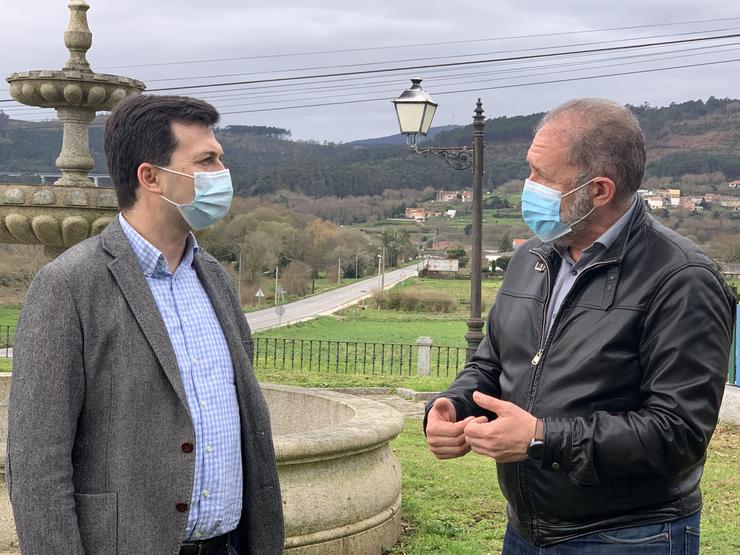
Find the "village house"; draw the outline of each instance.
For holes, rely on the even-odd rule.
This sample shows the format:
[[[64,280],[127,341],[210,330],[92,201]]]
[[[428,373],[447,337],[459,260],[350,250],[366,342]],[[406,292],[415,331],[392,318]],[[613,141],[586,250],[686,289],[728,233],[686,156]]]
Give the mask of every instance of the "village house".
[[[697,206],[692,200],[686,197],[681,197],[679,203],[679,208],[688,211],[697,211]]]
[[[660,196],[650,196],[645,198],[645,202],[646,201],[650,210],[659,210],[665,208],[666,204],[666,199]]]
[[[656,192],[656,196],[666,199],[666,204],[672,207],[678,207],[680,203],[681,193],[681,189],[661,189]]]
[[[472,191],[465,191],[465,190],[460,193],[462,202],[472,202]]]
[[[422,208],[413,208],[407,207],[405,211],[405,218],[412,219],[416,221],[425,221],[427,217],[427,213],[426,209]]]
[[[731,189],[736,189],[740,184],[740,180],[733,180],[735,181],[731,181],[728,183],[728,187]]]
[[[451,244],[451,242],[447,241],[437,241],[432,244],[432,250],[435,251],[445,251]]]
[[[447,202],[452,201],[457,199],[458,191],[438,191],[436,197],[436,202]]]

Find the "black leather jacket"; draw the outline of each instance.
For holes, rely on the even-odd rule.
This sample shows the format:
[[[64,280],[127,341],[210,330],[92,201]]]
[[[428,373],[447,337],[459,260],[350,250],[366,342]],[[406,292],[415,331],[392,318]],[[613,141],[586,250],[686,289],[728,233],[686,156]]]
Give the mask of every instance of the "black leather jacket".
[[[561,258],[552,247],[533,237],[514,254],[487,324],[487,333],[478,350],[443,396],[453,400],[459,420],[470,415],[493,417],[471,401],[475,389],[512,402],[544,420],[545,445],[542,463],[531,460],[497,465],[499,484],[508,502],[509,521],[519,534],[538,545],[546,545],[597,531],[673,519],[700,510],[702,502],[699,486],[707,446],[716,425],[726,376],[736,302],[713,262],[695,246],[648,216],[640,202],[629,223],[601,259],[577,278],[547,336],[544,331],[547,305]]]

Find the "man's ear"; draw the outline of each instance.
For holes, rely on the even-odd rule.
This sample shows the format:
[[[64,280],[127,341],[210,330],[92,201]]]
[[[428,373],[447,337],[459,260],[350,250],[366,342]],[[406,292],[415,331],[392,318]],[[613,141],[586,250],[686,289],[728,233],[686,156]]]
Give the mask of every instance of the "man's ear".
[[[140,187],[154,194],[159,195],[163,193],[160,180],[161,180],[161,171],[150,163],[141,163],[137,170],[137,176]]]
[[[592,192],[592,199],[594,207],[599,207],[604,206],[612,202],[616,196],[616,185],[610,178],[604,177],[597,177],[590,185]]]

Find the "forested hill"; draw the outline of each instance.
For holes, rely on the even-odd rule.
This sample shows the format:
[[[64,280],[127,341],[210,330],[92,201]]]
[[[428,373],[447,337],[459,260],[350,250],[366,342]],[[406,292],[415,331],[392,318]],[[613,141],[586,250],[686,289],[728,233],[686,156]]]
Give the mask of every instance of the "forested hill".
[[[457,189],[470,185],[470,172],[449,170],[443,162],[425,159],[410,153],[405,145],[381,144],[340,144],[291,141],[290,130],[270,127],[228,126],[216,131],[225,150],[227,165],[231,169],[238,194],[247,196],[271,193],[280,190],[292,190],[316,197],[381,194],[386,189],[422,189],[429,186],[439,189]],[[648,176],[673,176],[722,172],[728,180],[740,179],[740,100],[710,98],[706,101],[691,101],[663,107],[644,105],[631,107],[640,121],[648,141]],[[0,111],[0,182],[3,172],[22,173],[55,172],[54,162],[61,147],[61,126],[47,122],[37,124],[11,119]],[[486,121],[486,188],[494,188],[512,179],[520,180],[527,176],[526,152],[535,125],[542,113],[524,116],[492,118]],[[464,126],[440,131],[430,143],[448,146],[471,144],[472,126]],[[106,172],[102,148],[102,129],[98,125],[90,131],[91,150],[96,161],[96,173]]]

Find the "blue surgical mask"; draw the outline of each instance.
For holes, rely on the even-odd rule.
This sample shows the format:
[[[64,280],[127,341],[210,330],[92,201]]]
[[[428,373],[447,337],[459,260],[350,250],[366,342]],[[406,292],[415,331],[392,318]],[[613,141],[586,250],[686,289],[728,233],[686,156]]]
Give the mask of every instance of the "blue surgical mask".
[[[192,229],[199,230],[214,224],[220,220],[229,210],[233,196],[233,189],[229,169],[213,172],[195,172],[193,176],[162,167],[154,166],[165,171],[194,178],[195,198],[190,204],[178,204],[161,195],[164,200],[177,207],[184,219]]]
[[[593,178],[565,194],[526,178],[521,199],[521,210],[523,219],[530,229],[544,242],[551,242],[571,232],[573,226],[582,221],[592,213],[595,207],[586,215],[574,222],[570,223],[562,222],[560,218],[561,199],[581,189],[597,178]]]

